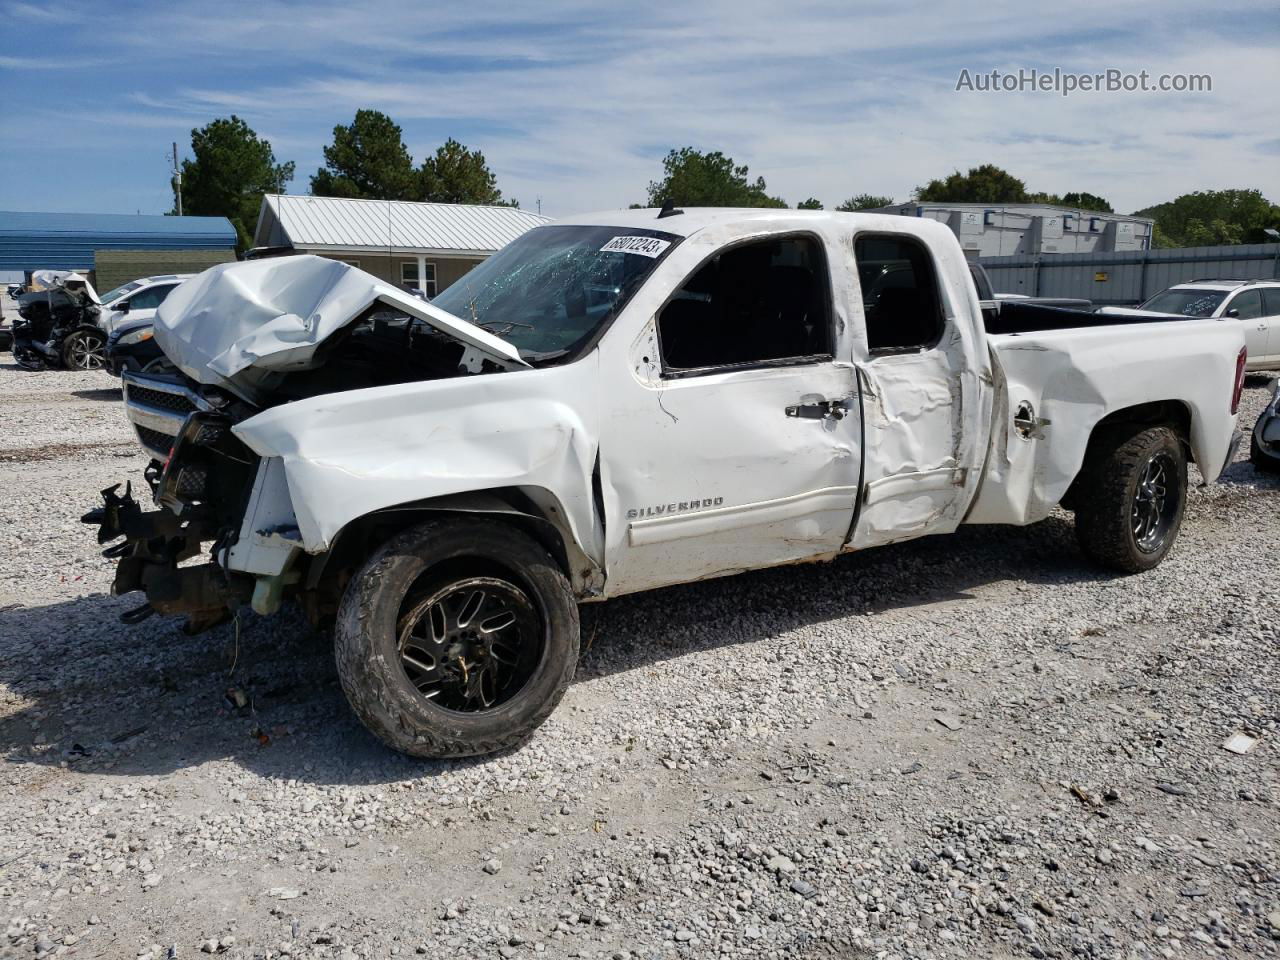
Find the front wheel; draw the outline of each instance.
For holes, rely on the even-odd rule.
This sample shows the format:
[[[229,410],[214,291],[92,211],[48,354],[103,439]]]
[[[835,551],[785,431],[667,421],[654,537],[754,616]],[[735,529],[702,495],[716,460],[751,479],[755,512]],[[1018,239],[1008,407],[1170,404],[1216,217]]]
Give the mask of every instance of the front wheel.
[[[84,370],[95,370],[103,368],[106,362],[105,351],[105,337],[98,331],[90,329],[81,329],[73,332],[67,336],[63,344],[62,353],[64,365],[69,369]]]
[[[1187,478],[1187,460],[1181,441],[1172,428],[1160,426],[1133,433],[1114,433],[1099,439],[1092,447],[1081,473],[1076,513],[1077,540],[1085,554],[1101,565],[1132,574],[1153,568],[1163,560],[1176,541],[1185,509]]]
[[[579,647],[578,610],[569,583],[547,550],[516,528],[487,519],[444,517],[415,526],[393,537],[369,559],[348,585],[339,609],[335,634],[335,651],[340,683],[355,714],[372,733],[393,749],[417,757],[460,757],[490,753],[522,743],[555,709],[574,673]]]

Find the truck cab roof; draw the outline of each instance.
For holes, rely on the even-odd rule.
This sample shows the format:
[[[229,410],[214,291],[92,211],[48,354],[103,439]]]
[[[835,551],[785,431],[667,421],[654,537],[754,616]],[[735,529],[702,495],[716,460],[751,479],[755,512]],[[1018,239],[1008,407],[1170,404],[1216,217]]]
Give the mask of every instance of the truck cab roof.
[[[659,208],[644,208],[598,211],[574,216],[555,221],[556,225],[600,225],[644,228],[689,237],[707,228],[754,223],[764,226],[785,222],[807,221],[816,226],[838,224],[850,228],[860,225],[870,228],[892,221],[895,232],[918,232],[905,225],[914,225],[920,233],[940,229],[950,233],[949,228],[932,220],[909,218],[888,214],[780,208],[685,207],[672,210],[664,216]]]

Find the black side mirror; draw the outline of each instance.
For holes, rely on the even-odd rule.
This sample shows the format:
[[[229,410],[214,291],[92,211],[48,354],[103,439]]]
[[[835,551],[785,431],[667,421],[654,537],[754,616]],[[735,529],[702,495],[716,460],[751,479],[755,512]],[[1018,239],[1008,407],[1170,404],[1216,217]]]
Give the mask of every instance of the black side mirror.
[[[122,313],[128,313],[130,308],[129,302],[126,300],[121,302],[114,307],[115,310]]]
[[[1239,314],[1239,309],[1234,308],[1227,310],[1224,314],[1224,316],[1230,318],[1238,318]]]

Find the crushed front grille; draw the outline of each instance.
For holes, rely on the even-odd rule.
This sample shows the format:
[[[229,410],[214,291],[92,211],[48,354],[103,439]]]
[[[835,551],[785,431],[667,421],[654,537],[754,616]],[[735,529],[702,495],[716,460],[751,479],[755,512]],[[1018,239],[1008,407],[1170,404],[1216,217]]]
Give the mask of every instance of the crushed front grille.
[[[127,388],[128,400],[156,408],[174,411],[185,415],[198,409],[196,404],[188,397],[180,394],[146,388],[130,382]]]
[[[171,449],[176,438],[160,432],[135,424],[135,428],[141,443],[151,451],[163,451],[166,455]]]

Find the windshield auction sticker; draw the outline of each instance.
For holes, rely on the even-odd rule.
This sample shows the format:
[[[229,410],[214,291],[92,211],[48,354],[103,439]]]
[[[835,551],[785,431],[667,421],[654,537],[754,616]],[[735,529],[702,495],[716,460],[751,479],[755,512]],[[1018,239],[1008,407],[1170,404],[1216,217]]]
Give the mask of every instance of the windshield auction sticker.
[[[657,259],[670,245],[670,241],[652,237],[640,236],[617,236],[608,241],[599,252],[617,252],[634,254]]]

